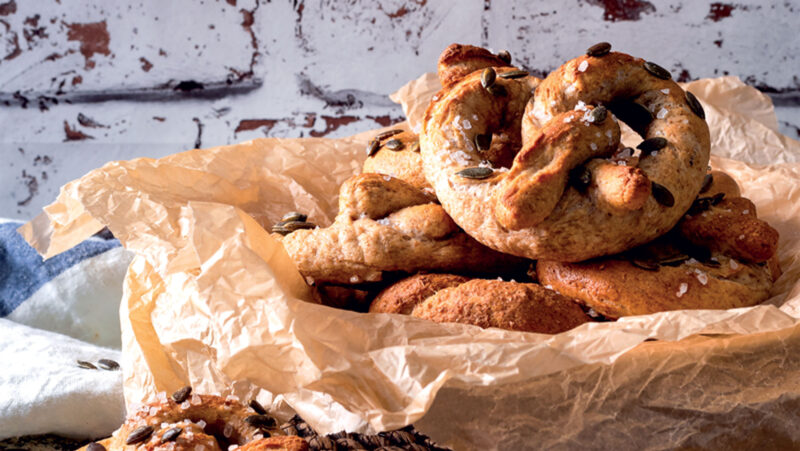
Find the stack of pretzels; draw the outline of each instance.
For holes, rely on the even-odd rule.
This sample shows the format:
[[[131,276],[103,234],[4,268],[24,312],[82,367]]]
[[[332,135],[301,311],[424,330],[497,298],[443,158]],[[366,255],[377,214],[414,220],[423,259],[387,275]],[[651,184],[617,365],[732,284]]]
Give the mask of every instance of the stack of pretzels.
[[[363,173],[348,180],[340,189],[339,212],[333,224],[323,229],[306,222],[306,216],[293,212],[272,227],[310,285],[316,286],[322,302],[335,306],[373,312],[407,314],[432,320],[544,333],[559,333],[590,321],[681,309],[721,309],[748,306],[764,301],[780,271],[776,259],[778,232],[756,216],[756,207],[742,195],[736,181],[723,172],[710,172],[710,134],[700,102],[671,79],[670,72],[654,63],[613,51],[608,43],[599,43],[541,80],[512,65],[510,54],[453,43],[439,56],[438,73],[442,88],[428,105],[420,134],[399,130],[380,133],[369,144]],[[621,123],[639,135],[638,143],[621,144]]]

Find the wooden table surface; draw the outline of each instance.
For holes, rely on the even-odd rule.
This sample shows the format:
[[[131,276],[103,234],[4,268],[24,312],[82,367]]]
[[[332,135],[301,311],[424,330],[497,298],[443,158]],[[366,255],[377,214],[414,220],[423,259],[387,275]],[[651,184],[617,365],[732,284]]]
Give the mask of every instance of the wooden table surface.
[[[800,38],[800,4],[796,1],[748,1],[733,3],[702,1],[576,0],[447,2],[443,1],[327,1],[188,0],[121,2],[94,0],[0,0],[0,149],[6,161],[1,170],[0,217],[31,218],[55,198],[61,185],[110,160],[163,156],[191,148],[220,145],[261,137],[339,137],[403,121],[402,110],[386,96],[421,73],[434,70],[438,53],[452,41],[509,50],[516,62],[542,76],[598,41],[611,41],[615,48],[662,64],[680,81],[731,74],[764,91],[774,99],[783,132],[797,139],[800,134]]]

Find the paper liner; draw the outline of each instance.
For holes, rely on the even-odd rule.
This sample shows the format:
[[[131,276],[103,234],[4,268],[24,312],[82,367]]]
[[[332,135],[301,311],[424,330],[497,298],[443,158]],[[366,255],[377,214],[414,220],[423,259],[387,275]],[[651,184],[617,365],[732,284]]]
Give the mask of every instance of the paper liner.
[[[726,311],[675,311],[586,325],[555,336],[485,329],[459,324],[438,324],[399,315],[353,313],[310,303],[310,292],[282,247],[265,229],[289,210],[308,212],[310,221],[326,226],[334,217],[339,184],[360,170],[372,132],[344,139],[261,139],[235,145],[189,151],[164,158],[112,162],[65,186],[44,214],[19,230],[45,257],[57,254],[105,225],[137,256],[129,267],[121,309],[126,400],[129,405],[190,384],[199,392],[233,393],[244,399],[254,396],[284,413],[287,403],[323,434],[340,430],[371,432],[400,427],[421,419],[443,387],[465,393],[473,389],[499,400],[513,397],[517,387],[530,385],[539,391],[569,377],[588,398],[573,409],[579,434],[603,423],[580,409],[601,401],[601,391],[634,403],[639,394],[634,388],[644,371],[652,378],[684,364],[701,374],[704,365],[696,359],[695,339],[675,343],[667,363],[656,352],[627,366],[620,358],[648,338],[674,342],[699,334],[765,334],[797,326],[800,321],[800,213],[800,163],[800,144],[777,133],[769,99],[731,77],[688,83],[706,108],[714,145],[712,166],[730,172],[757,206],[760,216],[781,232],[779,255],[784,272],[767,304]],[[428,74],[401,89],[393,98],[404,105],[412,129],[418,126],[425,102],[438,88],[436,78]],[[738,390],[721,391],[711,387],[715,401],[736,405],[742,401]],[[667,405],[687,380],[676,380],[654,395]],[[703,342],[709,358],[739,340],[728,338]],[[526,407],[529,418],[546,417],[552,406],[534,403]],[[584,374],[587,365],[615,375],[601,380],[572,375]],[[761,368],[774,358],[767,353],[751,357],[752,368]],[[499,421],[488,413],[486,425]],[[758,167],[764,161],[784,163]]]

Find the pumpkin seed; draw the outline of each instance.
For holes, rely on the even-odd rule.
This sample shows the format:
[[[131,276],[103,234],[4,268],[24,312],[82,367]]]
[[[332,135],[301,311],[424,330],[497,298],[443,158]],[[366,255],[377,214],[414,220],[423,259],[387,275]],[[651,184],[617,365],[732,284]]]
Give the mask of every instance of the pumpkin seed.
[[[97,367],[93,364],[89,362],[85,361],[77,360],[77,363],[79,367],[86,369],[97,369]]]
[[[281,218],[281,222],[300,221],[306,221],[308,216],[304,214],[299,212],[294,211],[292,212],[287,213]]]
[[[470,167],[457,172],[456,175],[464,178],[471,179],[477,179],[477,180],[489,178],[494,172],[493,168],[485,167]]]
[[[370,141],[366,149],[367,156],[369,157],[373,155],[379,150],[380,146],[380,141],[376,139],[372,139],[374,140]]]
[[[491,146],[492,138],[492,133],[486,133],[484,134],[477,134],[474,139],[476,148],[480,152],[484,152],[489,150]]]
[[[636,147],[641,150],[643,154],[649,154],[655,151],[657,151],[665,147],[668,143],[667,139],[660,137],[653,137],[644,140]]]
[[[154,429],[152,426],[146,425],[148,426],[142,426],[134,430],[127,438],[125,442],[127,445],[131,445],[142,442],[148,439],[151,435]]]
[[[608,108],[615,114],[617,118],[625,123],[642,136],[646,130],[648,125],[652,122],[653,118],[652,113],[645,107],[633,101],[621,100],[617,100],[608,105]]]
[[[607,110],[604,106],[599,106],[594,108],[590,114],[592,118],[592,122],[596,124],[600,124],[606,119],[607,115]]]
[[[588,48],[586,52],[588,56],[596,57],[600,57],[605,55],[609,53],[612,47],[610,43],[606,42],[600,42]]]
[[[387,141],[385,145],[388,149],[395,151],[398,151],[403,149],[404,145],[400,140],[394,139],[390,139],[392,140]]]
[[[652,62],[647,61],[643,65],[645,70],[646,70],[651,74],[658,78],[665,80],[671,79],[671,73],[665,69],[657,64]]]
[[[267,413],[266,409],[255,399],[253,399],[249,402],[248,406],[258,414],[262,415],[266,415]]]
[[[675,202],[674,197],[670,191],[665,187],[655,182],[651,182],[652,192],[655,199],[658,203],[667,207],[673,207]]]
[[[705,114],[704,110],[702,106],[696,97],[690,92],[686,90],[686,95],[685,95],[687,103],[692,111],[699,117],[702,119],[705,119]]]
[[[188,398],[192,391],[192,386],[186,386],[174,392],[171,396],[176,403],[182,403]]]
[[[412,143],[411,147],[409,150],[412,152],[420,152],[420,142],[418,141],[414,141],[416,142]]]
[[[512,71],[506,72],[499,74],[499,77],[506,79],[515,79],[525,77],[529,75],[529,72],[528,72],[524,70],[514,70]]]
[[[302,221],[291,221],[282,223],[273,227],[273,231],[278,228],[292,232],[299,229],[313,229],[317,227],[317,225],[313,223]]]
[[[591,171],[587,167],[583,166],[579,166],[570,171],[569,178],[569,184],[581,192],[585,192],[591,183],[592,177]]]
[[[162,435],[161,439],[161,443],[172,442],[170,441],[175,441],[182,432],[182,428],[176,427],[168,430]]]
[[[711,203],[712,205],[716,205],[720,203],[724,198],[726,193],[720,192],[711,197]]]
[[[272,234],[273,233],[277,233],[284,236],[287,235],[293,231],[289,230],[281,225],[274,225],[271,229]]]
[[[254,427],[265,429],[273,427],[276,425],[275,419],[267,415],[261,414],[252,415],[245,418],[245,422]]]
[[[481,75],[481,84],[483,88],[487,89],[495,83],[497,74],[493,67],[489,67],[484,69]]]
[[[403,132],[403,130],[399,129],[393,129],[381,133],[375,136],[375,140],[381,141],[386,138],[399,134]]]
[[[713,175],[709,173],[705,175],[701,188],[699,192],[700,194],[707,192],[710,188],[713,182]]]
[[[96,442],[93,442],[88,445],[87,446],[86,450],[89,451],[107,451],[105,447],[101,444]]]
[[[101,369],[112,371],[117,370],[121,367],[120,366],[116,361],[109,359],[101,359],[98,361],[98,365]]]
[[[512,60],[512,58],[510,54],[507,50],[501,50],[497,55],[497,57],[504,61],[506,64],[510,64]]]

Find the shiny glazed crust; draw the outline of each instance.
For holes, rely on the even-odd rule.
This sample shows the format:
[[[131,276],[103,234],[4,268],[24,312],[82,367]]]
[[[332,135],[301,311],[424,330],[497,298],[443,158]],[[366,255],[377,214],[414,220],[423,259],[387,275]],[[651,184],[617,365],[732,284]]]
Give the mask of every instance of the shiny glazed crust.
[[[535,259],[575,261],[621,252],[660,236],[675,225],[699,192],[709,159],[709,134],[707,125],[688,105],[685,92],[673,81],[659,78],[644,69],[644,61],[618,52],[598,57],[582,56],[566,63],[540,83],[532,99],[531,80],[496,78],[505,95],[495,95],[481,85],[481,72],[475,72],[442,90],[428,108],[421,135],[421,149],[425,173],[443,207],[464,230],[480,242],[499,251]],[[652,113],[653,118],[642,131],[644,138],[667,138],[666,146],[653,153],[634,158],[610,160],[619,149],[619,128],[612,114],[593,113],[596,105],[610,105],[619,98],[634,101]],[[511,168],[476,151],[473,141],[476,134],[488,133],[518,136],[519,146],[514,149]],[[464,168],[491,165],[496,171],[487,179],[475,180],[456,175]],[[569,183],[571,171],[581,166],[589,169],[590,181],[583,191]],[[670,207],[651,194],[652,181],[667,189],[674,201]]]
[[[396,178],[377,174],[360,174],[349,179],[340,188],[339,213],[331,227],[308,230],[298,230],[279,238],[301,273],[309,280],[342,284],[355,284],[382,280],[384,272],[448,271],[474,273],[503,273],[522,267],[526,264],[523,259],[499,253],[480,244],[459,229],[433,197]]]
[[[381,146],[372,156],[368,156],[364,163],[362,173],[375,173],[389,175],[404,181],[419,189],[432,189],[431,185],[426,181],[422,167],[422,161],[418,145],[419,141],[417,135],[411,132],[403,132],[381,141]],[[384,144],[392,139],[400,141],[403,145],[400,150],[392,150]]]

